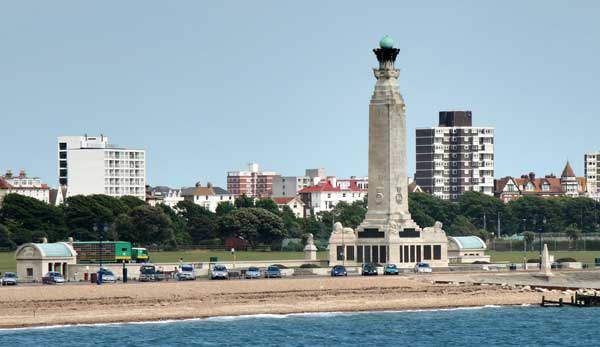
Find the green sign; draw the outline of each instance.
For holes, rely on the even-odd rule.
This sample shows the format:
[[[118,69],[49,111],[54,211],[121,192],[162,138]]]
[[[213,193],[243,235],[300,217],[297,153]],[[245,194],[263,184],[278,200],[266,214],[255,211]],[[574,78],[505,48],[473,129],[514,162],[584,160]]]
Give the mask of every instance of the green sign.
[[[214,263],[218,262],[218,257],[215,257],[211,256],[210,258],[210,262],[213,263]]]

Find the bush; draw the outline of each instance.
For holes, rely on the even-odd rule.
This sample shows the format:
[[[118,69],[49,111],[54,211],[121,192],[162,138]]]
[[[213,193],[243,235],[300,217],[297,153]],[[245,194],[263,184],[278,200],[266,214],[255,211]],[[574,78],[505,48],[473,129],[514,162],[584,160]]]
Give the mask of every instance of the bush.
[[[530,259],[529,260],[528,258],[527,263],[540,263],[540,259],[534,258]]]
[[[567,257],[565,258],[560,258],[556,260],[557,263],[572,262],[577,262],[577,260],[573,258]]]
[[[280,269],[287,269],[288,267],[284,265],[280,264],[273,264],[272,266],[278,267]]]
[[[281,249],[284,251],[303,251],[304,248],[300,242],[294,241],[290,241],[286,246]]]
[[[475,261],[471,264],[490,264],[490,262],[484,261]]]
[[[319,268],[319,266],[315,264],[303,264],[299,267],[302,268]]]

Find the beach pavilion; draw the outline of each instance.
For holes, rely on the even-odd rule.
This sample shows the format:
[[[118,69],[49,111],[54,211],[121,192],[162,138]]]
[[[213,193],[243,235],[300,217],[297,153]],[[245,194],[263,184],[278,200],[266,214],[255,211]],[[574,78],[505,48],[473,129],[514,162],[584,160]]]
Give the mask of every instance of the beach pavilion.
[[[21,245],[16,251],[17,273],[18,278],[24,281],[41,281],[44,274],[50,271],[55,271],[61,273],[66,279],[68,276],[68,264],[76,264],[76,252],[71,245],[67,242],[47,243],[45,238],[43,243],[29,243]]]
[[[490,262],[490,256],[485,254],[486,248],[487,250],[486,244],[482,239],[476,236],[448,236],[448,257],[451,263],[473,263],[477,261],[482,262]]]

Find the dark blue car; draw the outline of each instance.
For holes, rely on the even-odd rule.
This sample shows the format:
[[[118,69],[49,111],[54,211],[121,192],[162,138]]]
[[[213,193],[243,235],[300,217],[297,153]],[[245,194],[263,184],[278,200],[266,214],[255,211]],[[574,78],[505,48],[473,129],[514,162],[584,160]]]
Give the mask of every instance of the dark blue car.
[[[280,269],[276,266],[269,266],[265,271],[265,277],[268,278],[281,278],[281,273]]]
[[[332,277],[341,276],[347,276],[347,272],[345,267],[341,265],[337,265],[333,267],[331,271],[331,275]]]

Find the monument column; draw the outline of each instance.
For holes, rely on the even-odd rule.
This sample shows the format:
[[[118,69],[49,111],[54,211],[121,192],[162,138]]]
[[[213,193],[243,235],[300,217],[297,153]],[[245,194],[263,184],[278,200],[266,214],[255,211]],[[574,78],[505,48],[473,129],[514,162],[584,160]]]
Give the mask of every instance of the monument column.
[[[387,230],[391,221],[396,222],[400,228],[407,226],[413,228],[417,227],[411,218],[408,208],[408,200],[406,159],[406,120],[404,100],[400,93],[398,85],[399,69],[395,68],[394,63],[400,50],[393,47],[393,41],[389,36],[385,36],[380,42],[380,48],[373,50],[379,62],[379,67],[373,69],[377,80],[369,107],[369,167],[368,210],[363,229],[376,227],[382,231]]]

